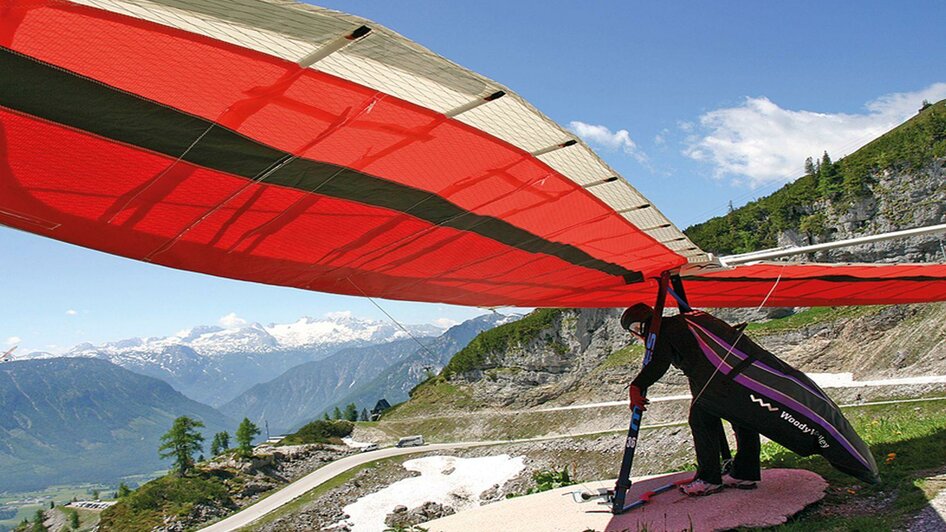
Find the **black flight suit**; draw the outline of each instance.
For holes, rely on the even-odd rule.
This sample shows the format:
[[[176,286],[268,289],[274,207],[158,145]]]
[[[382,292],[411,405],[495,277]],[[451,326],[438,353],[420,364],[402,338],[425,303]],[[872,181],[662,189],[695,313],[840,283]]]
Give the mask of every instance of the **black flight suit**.
[[[698,467],[696,478],[712,484],[722,484],[720,463],[722,426],[721,419],[727,419],[725,404],[719,401],[711,402],[702,397],[705,388],[713,388],[714,396],[725,396],[729,384],[726,376],[716,372],[714,367],[702,353],[698,344],[681,315],[662,318],[656,347],[650,361],[641,371],[632,383],[644,391],[663,376],[672,364],[687,376],[693,400],[691,404],[688,422],[692,432]],[[741,480],[760,481],[760,439],[758,433],[733,424],[738,450],[733,461],[732,476]]]

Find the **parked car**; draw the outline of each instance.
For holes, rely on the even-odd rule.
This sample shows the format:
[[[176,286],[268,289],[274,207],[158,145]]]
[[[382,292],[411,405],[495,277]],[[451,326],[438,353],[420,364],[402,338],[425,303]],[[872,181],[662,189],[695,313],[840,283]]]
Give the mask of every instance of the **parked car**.
[[[401,438],[396,445],[398,447],[405,447],[422,446],[426,444],[422,435],[414,435]]]
[[[366,445],[361,448],[361,452],[365,452],[374,451],[379,449],[379,445],[375,443],[371,443]]]

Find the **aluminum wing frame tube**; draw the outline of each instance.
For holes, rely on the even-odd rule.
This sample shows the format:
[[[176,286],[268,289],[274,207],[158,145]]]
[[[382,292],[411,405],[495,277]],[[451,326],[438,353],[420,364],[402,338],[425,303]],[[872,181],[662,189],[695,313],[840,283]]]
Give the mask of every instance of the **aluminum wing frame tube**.
[[[620,470],[612,499],[612,514],[621,514],[629,509],[625,504],[627,492],[631,485],[630,476],[643,412],[638,406],[633,407]],[[668,288],[670,281],[670,272],[664,272],[659,279],[657,296],[654,309],[654,316],[648,329],[645,345],[645,354],[643,362],[645,366],[650,362],[660,331],[660,326]],[[642,390],[642,394],[646,395],[646,390]]]

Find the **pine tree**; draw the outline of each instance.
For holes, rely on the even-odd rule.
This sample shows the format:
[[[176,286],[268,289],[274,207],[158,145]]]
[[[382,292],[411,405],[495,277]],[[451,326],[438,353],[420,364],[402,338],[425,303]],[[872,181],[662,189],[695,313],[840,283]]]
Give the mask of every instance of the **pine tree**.
[[[335,406],[332,417],[336,420],[342,419],[342,413],[338,406]]]
[[[369,414],[366,408],[363,408],[360,415],[360,419],[358,420],[365,422],[370,420]]]
[[[42,509],[38,509],[34,517],[34,521],[32,527],[30,528],[31,532],[45,532],[49,529],[44,525],[44,513]]]
[[[131,492],[130,488],[123,482],[121,482],[116,493],[116,498],[123,498],[128,496]]]
[[[196,429],[205,425],[201,422],[182,415],[175,420],[170,430],[160,438],[164,442],[159,448],[159,454],[161,458],[171,458],[179,476],[184,477],[194,464],[193,455],[201,451],[204,438]]]
[[[70,511],[69,520],[70,518],[70,527],[74,530],[79,529],[80,525],[79,515],[75,509]]]
[[[325,421],[330,421],[331,419],[328,412],[325,412],[323,417]]]
[[[252,452],[252,442],[253,438],[261,433],[260,429],[247,418],[245,417],[241,422],[235,434],[237,444],[237,448],[242,456],[250,456]]]
[[[213,456],[217,456],[229,449],[229,436],[228,432],[224,431],[215,434],[211,444],[211,453]]]
[[[821,159],[818,169],[818,190],[822,198],[829,199],[835,198],[842,190],[842,176],[837,164],[833,164],[826,150]]]
[[[817,173],[812,157],[807,157],[804,164],[804,169],[805,175],[815,176]]]
[[[344,414],[344,419],[352,422],[357,421],[358,417],[358,413],[357,408],[355,403],[350,403],[345,407]]]

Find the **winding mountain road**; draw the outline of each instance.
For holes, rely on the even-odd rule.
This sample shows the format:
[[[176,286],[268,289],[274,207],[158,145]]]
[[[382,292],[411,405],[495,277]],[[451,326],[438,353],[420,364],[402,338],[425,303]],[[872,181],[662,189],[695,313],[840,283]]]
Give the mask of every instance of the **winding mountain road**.
[[[375,460],[408,454],[493,444],[498,442],[464,442],[460,443],[430,444],[425,446],[400,448],[394,447],[352,455],[330,463],[299,479],[266,498],[225,519],[200,530],[207,532],[220,532],[236,530],[252,523],[267,514],[299,497],[327,481],[355,467]]]

